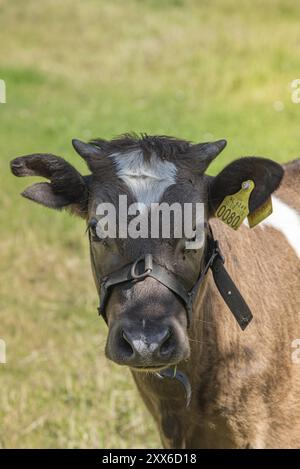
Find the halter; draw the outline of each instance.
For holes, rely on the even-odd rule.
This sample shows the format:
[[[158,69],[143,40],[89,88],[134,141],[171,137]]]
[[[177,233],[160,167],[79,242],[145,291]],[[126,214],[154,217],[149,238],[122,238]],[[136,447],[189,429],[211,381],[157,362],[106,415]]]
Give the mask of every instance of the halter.
[[[153,255],[149,253],[137,258],[134,262],[130,263],[119,269],[99,279],[97,273],[95,261],[90,238],[90,249],[92,262],[96,276],[100,285],[100,305],[98,309],[99,313],[107,323],[106,307],[108,300],[113,288],[117,285],[128,283],[132,285],[138,282],[143,282],[145,278],[150,277],[158,281],[180,298],[186,308],[188,328],[192,320],[193,305],[196,294],[206,275],[209,269],[211,269],[215,283],[221,295],[237,321],[241,329],[244,330],[253,318],[252,314],[244,299],[232,280],[224,266],[224,258],[220,250],[218,241],[214,239],[210,226],[207,238],[207,245],[203,269],[199,268],[199,274],[197,280],[189,291],[178,276],[154,260]]]
[[[155,261],[152,254],[148,253],[138,258],[133,262],[99,279],[97,271],[91,243],[91,237],[89,232],[91,259],[96,277],[100,285],[100,305],[98,310],[107,324],[106,307],[109,297],[114,286],[127,283],[132,285],[137,282],[141,282],[146,278],[150,276],[165,286],[177,296],[181,299],[185,307],[187,315],[187,323],[189,328],[192,320],[193,303],[198,290],[204,279],[209,269],[211,269],[215,283],[221,295],[237,321],[241,329],[244,330],[253,318],[252,313],[224,266],[225,260],[220,250],[218,241],[214,239],[210,225],[207,237],[207,242],[206,253],[204,259],[204,268],[200,266],[198,278],[190,290],[187,289],[180,278],[175,274]],[[177,380],[184,387],[186,399],[186,408],[190,405],[192,393],[190,382],[186,374],[176,369],[168,368],[154,374],[160,379],[165,379],[165,378]]]

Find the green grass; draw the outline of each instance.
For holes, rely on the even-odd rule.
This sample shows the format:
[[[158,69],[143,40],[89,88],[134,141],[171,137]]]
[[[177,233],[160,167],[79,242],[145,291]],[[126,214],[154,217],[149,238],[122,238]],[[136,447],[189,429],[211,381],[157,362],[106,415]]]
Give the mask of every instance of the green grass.
[[[7,104],[0,104],[1,192],[0,227],[0,335],[7,343],[7,365],[0,365],[0,447],[154,447],[160,445],[154,426],[136,391],[128,371],[108,363],[103,354],[106,332],[102,321],[96,317],[97,296],[90,271],[87,243],[82,222],[65,214],[48,211],[19,197],[19,193],[31,180],[18,180],[9,173],[8,163],[12,157],[33,152],[51,152],[65,157],[85,173],[84,163],[71,151],[71,138],[110,137],[129,130],[173,135],[198,141],[228,138],[228,147],[211,168],[213,174],[231,160],[241,155],[262,155],[284,162],[300,154],[299,123],[300,106],[291,102],[290,82],[299,76],[300,65],[299,44],[300,39],[298,4],[291,0],[216,1],[178,0],[88,0],[0,1],[0,78],[6,80]],[[282,111],[275,110],[277,100],[282,103]]]

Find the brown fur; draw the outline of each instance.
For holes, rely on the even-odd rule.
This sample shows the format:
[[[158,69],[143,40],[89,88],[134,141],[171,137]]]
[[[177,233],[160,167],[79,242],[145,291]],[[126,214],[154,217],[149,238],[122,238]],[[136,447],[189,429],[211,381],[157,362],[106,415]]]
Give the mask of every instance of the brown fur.
[[[249,229],[242,225],[236,233],[214,218],[211,222],[215,238],[219,240],[226,262],[227,269],[252,310],[254,318],[245,331],[241,331],[219,293],[209,272],[197,295],[191,327],[186,335],[186,313],[181,303],[174,294],[150,278],[130,288],[115,287],[111,295],[108,319],[109,333],[124,318],[137,324],[148,314],[147,321],[160,328],[164,320],[173,320],[178,330],[178,358],[185,342],[190,346],[189,360],[179,362],[179,369],[186,373],[192,385],[192,399],[190,407],[186,409],[184,391],[179,383],[169,379],[161,380],[153,374],[133,372],[134,379],[147,406],[157,423],[163,444],[166,448],[255,448],[300,447],[300,405],[298,397],[300,390],[300,365],[293,364],[291,342],[300,336],[300,304],[299,287],[300,261],[283,235],[270,227]],[[225,195],[239,189],[242,181],[253,177],[256,186],[250,200],[250,210],[257,208],[278,186],[282,176],[282,168],[274,162],[260,158],[243,158],[230,164],[215,178],[204,176],[204,171],[213,158],[224,148],[226,142],[193,145],[189,142],[165,137],[156,137],[126,135],[110,142],[102,140],[93,141],[92,145],[74,141],[74,147],[86,160],[93,174],[84,178],[66,162],[52,155],[30,155],[12,161],[12,171],[18,176],[37,174],[46,177],[52,182],[31,186],[24,195],[39,203],[56,208],[66,207],[90,220],[94,217],[96,204],[103,200],[117,203],[117,195],[130,191],[117,176],[113,161],[106,156],[114,152],[125,152],[141,149],[146,160],[153,150],[160,158],[173,161],[177,167],[177,182],[165,191],[164,201],[203,201],[212,210]],[[202,252],[185,252],[183,248],[176,250],[170,241],[159,240],[109,240],[94,246],[96,263],[100,273],[109,273],[149,251],[165,266],[191,287],[198,275]],[[287,165],[283,182],[277,193],[282,200],[299,211],[300,159]]]
[[[295,253],[282,234],[270,227],[263,229],[259,226],[251,230],[243,226],[235,232],[217,220],[212,220],[212,225],[215,237],[220,240],[229,273],[240,288],[254,315],[252,323],[242,332],[217,291],[210,272],[205,284],[199,293],[190,332],[191,357],[187,363],[181,365],[180,369],[186,372],[192,384],[193,394],[191,406],[187,410],[181,385],[173,381],[161,381],[150,375],[134,373],[134,378],[147,406],[157,422],[164,446],[170,448],[291,448],[300,447],[300,365],[293,364],[291,342],[300,336],[300,262]],[[285,178],[277,195],[300,210],[300,202],[298,194],[300,171],[300,161],[291,165],[287,165]]]

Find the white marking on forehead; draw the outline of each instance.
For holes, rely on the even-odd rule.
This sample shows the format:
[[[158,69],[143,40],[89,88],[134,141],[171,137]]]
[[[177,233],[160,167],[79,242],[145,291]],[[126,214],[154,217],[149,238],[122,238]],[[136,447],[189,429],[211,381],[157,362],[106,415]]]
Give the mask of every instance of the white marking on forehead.
[[[153,153],[148,161],[145,161],[141,150],[137,150],[130,153],[118,154],[112,154],[111,156],[116,164],[117,168],[117,175],[125,182],[132,192],[138,202],[141,202],[148,206],[152,203],[159,202],[163,194],[168,187],[176,182],[176,177],[177,169],[174,163],[163,161]]]
[[[273,213],[258,225],[262,228],[266,226],[270,226],[281,232],[286,238],[289,243],[296,253],[300,259],[300,214],[294,209],[282,201],[277,197],[273,196],[272,199],[273,209]]]

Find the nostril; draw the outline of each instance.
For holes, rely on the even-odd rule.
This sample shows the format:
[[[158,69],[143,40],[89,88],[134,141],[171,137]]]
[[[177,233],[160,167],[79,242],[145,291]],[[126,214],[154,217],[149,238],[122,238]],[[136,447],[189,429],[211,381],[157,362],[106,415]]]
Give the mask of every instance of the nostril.
[[[160,355],[163,356],[169,355],[173,349],[173,337],[172,333],[170,329],[168,329],[161,343],[159,351]]]
[[[119,345],[122,352],[126,357],[130,357],[134,355],[134,350],[132,345],[131,344],[130,339],[129,339],[124,331],[124,329],[121,334],[120,340],[120,344]]]

